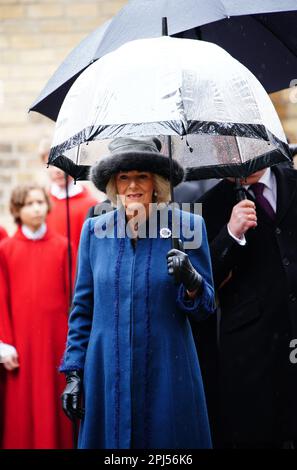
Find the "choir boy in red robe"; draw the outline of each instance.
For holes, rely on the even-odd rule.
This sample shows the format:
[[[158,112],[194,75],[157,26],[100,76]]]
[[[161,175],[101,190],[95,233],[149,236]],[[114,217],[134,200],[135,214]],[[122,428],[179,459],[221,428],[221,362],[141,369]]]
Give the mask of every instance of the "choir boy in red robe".
[[[66,340],[68,308],[69,304],[69,291],[67,257],[67,240],[49,229],[46,224],[46,218],[51,204],[45,190],[36,185],[18,187],[14,190],[11,197],[10,209],[18,226],[18,230],[13,237],[4,239],[0,244],[0,341],[14,348],[0,358],[6,373],[4,396],[2,449],[60,449],[72,447],[71,426],[61,410],[60,397],[65,382],[58,371]]]
[[[65,173],[57,167],[49,166],[48,173],[51,183],[49,190],[52,209],[47,221],[49,228],[66,237],[68,236],[68,227],[66,207],[66,181],[67,185],[69,201],[70,225],[70,239],[73,247],[74,255],[73,265],[75,266],[80,237],[82,226],[89,210],[93,206],[100,202],[94,198],[85,187],[78,183],[74,184],[73,180],[70,176],[66,180]],[[42,162],[47,164],[50,147],[50,141],[47,139],[43,139],[40,144],[39,151]]]

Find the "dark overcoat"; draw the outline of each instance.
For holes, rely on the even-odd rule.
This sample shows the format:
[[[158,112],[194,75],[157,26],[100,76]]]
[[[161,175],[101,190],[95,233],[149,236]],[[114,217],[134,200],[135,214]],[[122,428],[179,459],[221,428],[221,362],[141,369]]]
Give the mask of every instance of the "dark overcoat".
[[[232,239],[226,230],[236,198],[233,184],[226,180],[220,183],[202,198],[202,212],[206,222],[211,251],[215,284],[219,299],[221,314],[219,329],[218,349],[214,348],[217,323],[208,319],[196,333],[201,344],[208,345],[208,351],[202,349],[200,360],[204,373],[212,412],[217,415],[213,405],[219,408],[220,444],[229,445],[277,443],[297,436],[296,401],[297,365],[290,362],[290,340],[297,337],[297,172],[292,169],[273,167],[277,183],[277,203],[276,222],[271,222],[257,206],[258,226],[246,233],[247,245],[241,246]],[[214,386],[218,377],[218,401],[214,403]],[[219,358],[218,371],[216,367],[216,352]],[[214,417],[214,424],[217,430],[218,423]]]
[[[81,236],[78,270],[73,309],[70,316],[67,346],[61,370],[65,372],[76,369],[83,371],[85,416],[81,425],[79,440],[79,448],[206,448],[211,446],[209,427],[203,387],[197,354],[188,317],[200,319],[214,312],[214,299],[210,258],[206,234],[202,217],[183,212],[183,224],[188,225],[196,219],[196,228],[200,231],[202,244],[199,248],[189,250],[190,259],[203,278],[203,294],[194,300],[186,300],[183,285],[177,285],[167,271],[166,253],[171,249],[171,238],[162,238],[160,230],[163,226],[159,223],[155,238],[141,238],[134,249],[129,237],[117,229],[122,221],[121,211],[115,211],[86,221]],[[114,220],[116,237],[102,236]]]

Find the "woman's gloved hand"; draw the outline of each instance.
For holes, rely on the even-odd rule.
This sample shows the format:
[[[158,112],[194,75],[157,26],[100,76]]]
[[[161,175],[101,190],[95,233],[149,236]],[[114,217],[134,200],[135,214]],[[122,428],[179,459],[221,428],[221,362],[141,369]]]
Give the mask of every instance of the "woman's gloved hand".
[[[167,254],[167,260],[168,272],[170,275],[174,275],[178,283],[182,283],[188,292],[196,292],[196,295],[200,293],[202,289],[203,282],[202,277],[195,269],[192,265],[189,258],[187,254],[179,250],[175,249],[171,249]]]
[[[74,420],[77,418],[82,419],[84,415],[84,411],[80,405],[81,401],[82,383],[82,373],[79,371],[71,371],[66,374],[66,380],[67,384],[61,397],[62,401],[62,406],[65,413],[69,419]]]

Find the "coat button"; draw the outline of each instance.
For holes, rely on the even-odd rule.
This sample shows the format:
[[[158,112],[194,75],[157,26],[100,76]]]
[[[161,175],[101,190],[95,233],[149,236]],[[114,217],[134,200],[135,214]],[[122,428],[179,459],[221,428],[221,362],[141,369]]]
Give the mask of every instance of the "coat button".
[[[288,266],[290,263],[289,259],[285,257],[283,259],[283,264],[284,266]]]
[[[289,296],[289,298],[291,302],[295,302],[296,300],[297,299],[295,294],[294,293],[290,293]]]
[[[281,234],[281,230],[278,226],[275,230],[275,232],[277,235]]]

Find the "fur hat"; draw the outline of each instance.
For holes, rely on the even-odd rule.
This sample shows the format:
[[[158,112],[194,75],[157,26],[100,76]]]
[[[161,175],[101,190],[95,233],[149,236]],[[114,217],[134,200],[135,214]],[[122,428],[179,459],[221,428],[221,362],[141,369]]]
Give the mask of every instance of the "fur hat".
[[[289,146],[292,158],[297,155],[297,144],[289,144]]]
[[[111,176],[121,171],[143,171],[157,174],[168,180],[170,179],[170,169],[169,158],[160,153],[161,143],[158,138],[128,138],[115,138],[109,145],[110,155],[102,159],[91,168],[90,179],[99,190],[105,192],[106,188]],[[175,160],[173,160],[173,173],[172,178],[174,187],[183,180],[184,171],[180,164]]]

